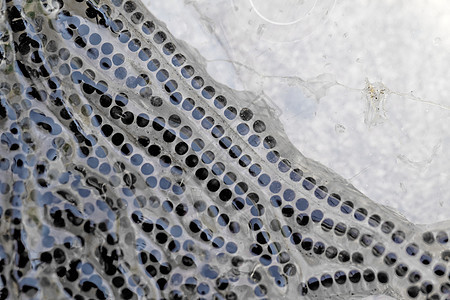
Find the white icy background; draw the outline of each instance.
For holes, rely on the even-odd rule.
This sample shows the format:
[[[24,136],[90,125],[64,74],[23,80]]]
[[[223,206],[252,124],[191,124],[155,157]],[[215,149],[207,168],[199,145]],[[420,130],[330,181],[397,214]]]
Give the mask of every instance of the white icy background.
[[[300,15],[314,5],[314,0],[254,0],[264,18],[277,21],[302,19],[297,24],[276,27],[277,34],[261,36],[266,20],[250,17],[250,0],[162,0],[156,1],[144,0],[150,11],[165,23],[174,35],[197,49],[205,59],[209,73],[217,80],[234,88],[267,95],[279,109],[281,119],[289,137],[304,155],[320,162],[345,178],[374,201],[393,207],[412,221],[418,223],[432,223],[450,218],[450,154],[450,87],[450,2],[444,1],[397,0],[365,1],[338,0],[330,5],[328,13],[321,18],[313,15]],[[379,115],[374,109],[371,118],[366,120],[368,98],[375,109],[380,108]],[[374,96],[383,88],[385,97],[379,104]]]

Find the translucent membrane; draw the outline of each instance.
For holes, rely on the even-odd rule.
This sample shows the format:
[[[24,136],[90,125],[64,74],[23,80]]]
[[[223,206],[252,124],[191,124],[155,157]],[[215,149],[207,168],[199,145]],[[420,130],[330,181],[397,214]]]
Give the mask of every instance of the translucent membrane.
[[[0,129],[0,232],[0,298],[60,299],[64,297],[110,299],[192,299],[196,298],[233,299],[241,298],[294,299],[304,296],[318,299],[383,294],[400,297],[440,299],[450,292],[448,272],[448,222],[426,227],[416,226],[384,206],[375,204],[330,170],[306,158],[290,144],[270,107],[250,93],[240,93],[218,84],[208,76],[191,49],[175,40],[163,25],[138,2],[117,0],[103,2],[58,1],[6,1],[2,7],[4,22],[0,22]]]

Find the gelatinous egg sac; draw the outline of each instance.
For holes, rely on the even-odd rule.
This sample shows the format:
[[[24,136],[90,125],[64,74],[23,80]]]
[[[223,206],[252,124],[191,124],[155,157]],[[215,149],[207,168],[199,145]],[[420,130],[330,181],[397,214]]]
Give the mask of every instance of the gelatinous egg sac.
[[[0,299],[300,299],[345,299],[357,295],[386,294],[396,298],[443,299],[450,294],[448,222],[433,226],[419,226],[411,223],[390,209],[371,201],[330,170],[304,157],[289,141],[268,108],[249,93],[237,92],[212,80],[190,47],[178,42],[158,20],[138,1],[42,0],[5,0],[1,6],[0,45]]]

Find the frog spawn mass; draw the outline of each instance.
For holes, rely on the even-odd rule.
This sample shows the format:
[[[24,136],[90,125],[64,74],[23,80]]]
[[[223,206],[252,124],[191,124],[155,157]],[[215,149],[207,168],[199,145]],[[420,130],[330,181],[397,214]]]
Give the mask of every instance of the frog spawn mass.
[[[264,99],[248,93],[237,92],[213,81],[189,46],[174,39],[163,25],[138,1],[87,1],[5,0],[0,24],[0,200],[0,299],[32,298],[41,299],[251,299],[344,298],[384,293],[397,298],[447,299],[450,292],[448,222],[426,226],[414,225],[388,208],[374,203],[333,172],[306,158],[291,145]]]

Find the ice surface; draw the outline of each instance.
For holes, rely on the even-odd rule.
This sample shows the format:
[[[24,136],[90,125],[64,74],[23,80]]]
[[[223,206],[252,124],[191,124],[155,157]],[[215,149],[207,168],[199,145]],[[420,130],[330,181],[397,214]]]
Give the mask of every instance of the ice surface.
[[[445,62],[450,59],[450,42],[446,38],[449,22],[450,6],[443,1],[422,2],[390,1],[337,1],[317,1],[321,6],[291,26],[278,26],[278,33],[261,35],[259,28],[270,23],[251,12],[251,1],[184,1],[169,1],[148,3],[149,10],[158,14],[176,36],[194,46],[207,61],[207,70],[216,79],[232,87],[267,94],[280,110],[281,120],[291,141],[307,156],[320,162],[336,171],[375,201],[395,208],[416,223],[429,223],[449,219],[449,169],[447,152],[449,140],[446,133],[449,120],[450,96],[446,85],[449,79]],[[377,116],[381,123],[376,126],[367,123],[367,99],[372,91],[367,87],[378,83],[385,91],[382,113]],[[281,13],[271,1],[258,1],[259,5],[273,6],[273,14]],[[298,11],[312,6],[311,1],[299,2]],[[328,140],[333,146],[311,141]],[[297,9],[286,12],[289,20]],[[283,10],[283,4],[297,1],[279,1]]]

